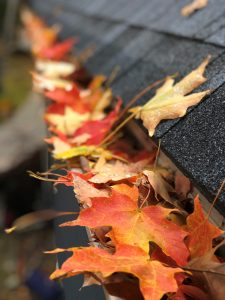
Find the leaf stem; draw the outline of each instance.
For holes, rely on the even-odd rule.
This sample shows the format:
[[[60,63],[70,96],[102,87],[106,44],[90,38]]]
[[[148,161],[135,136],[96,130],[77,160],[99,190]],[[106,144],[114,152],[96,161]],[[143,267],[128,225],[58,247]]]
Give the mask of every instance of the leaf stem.
[[[225,179],[224,179],[220,186],[220,187],[211,205],[207,214],[206,219],[208,219],[210,217],[212,210],[215,205],[215,204],[219,197],[222,191],[225,184]]]
[[[225,276],[225,273],[222,273],[211,270],[198,269],[186,267],[182,267],[183,270],[198,272],[206,273],[217,274],[215,275]]]
[[[116,133],[130,121],[136,114],[136,112],[135,112],[130,115],[122,122],[108,135],[105,138],[100,144],[99,147],[103,147],[103,145],[111,139]]]
[[[122,111],[121,114],[120,114],[118,119],[121,119],[123,116],[133,104],[143,96],[149,91],[153,88],[160,84],[164,81],[165,81],[165,77],[164,79],[159,80],[153,83],[152,83],[142,90],[132,98],[126,106]]]

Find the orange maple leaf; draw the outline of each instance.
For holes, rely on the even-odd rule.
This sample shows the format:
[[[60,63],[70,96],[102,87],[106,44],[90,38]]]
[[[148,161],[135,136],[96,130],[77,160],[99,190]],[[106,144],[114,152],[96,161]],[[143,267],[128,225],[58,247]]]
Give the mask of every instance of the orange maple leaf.
[[[138,193],[133,193],[133,197],[131,198],[125,194],[123,189],[124,195],[113,189],[111,197],[102,197],[92,198],[92,207],[82,210],[77,220],[61,224],[61,226],[87,226],[91,228],[95,228],[101,226],[112,226],[112,229],[109,235],[117,247],[120,244],[126,244],[138,246],[148,253],[149,251],[149,242],[151,241],[156,243],[163,250],[165,254],[171,257],[177,264],[182,266],[186,264],[189,255],[189,251],[184,243],[184,238],[186,237],[187,233],[177,225],[167,219],[172,209],[167,209],[160,206],[150,206],[140,209],[138,207]]]
[[[205,216],[201,205],[198,196],[197,196],[194,201],[194,212],[190,215],[187,218],[187,224],[186,228],[189,232],[188,241],[188,247],[190,251],[192,259],[198,257],[204,256],[204,255],[212,250],[212,240],[220,235],[224,232],[217,227],[209,222],[207,217]]]
[[[79,248],[72,248],[64,251],[72,251],[72,256],[64,262],[61,268],[52,273],[50,278],[54,279],[73,276],[85,272],[99,272],[103,277],[107,277],[116,272],[121,272],[130,273],[136,276],[139,280],[140,284],[140,288],[145,300],[159,300],[166,292],[176,292],[178,286],[174,275],[183,270],[176,268],[167,267],[157,261],[151,261],[147,253],[146,253],[140,248],[127,245],[120,245],[117,249],[116,253],[112,255],[105,251],[105,250],[92,247],[77,249]],[[62,252],[62,249],[58,249],[49,252],[52,253]]]

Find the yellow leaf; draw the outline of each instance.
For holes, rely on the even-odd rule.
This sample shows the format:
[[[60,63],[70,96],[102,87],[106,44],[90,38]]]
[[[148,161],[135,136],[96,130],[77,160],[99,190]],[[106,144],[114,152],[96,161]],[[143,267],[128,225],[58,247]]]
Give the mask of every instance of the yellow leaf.
[[[158,89],[155,96],[150,100],[142,107],[136,107],[131,109],[130,111],[136,114],[135,118],[139,118],[143,120],[144,125],[148,130],[150,136],[153,136],[155,131],[156,126],[160,123],[161,120],[168,119],[173,119],[184,116],[188,108],[200,102],[201,99],[210,92],[210,90],[202,91],[204,92],[194,93],[187,96],[186,95],[206,81],[206,79],[203,75],[206,67],[209,62],[210,56],[201,63],[199,67],[190,73],[186,76],[178,83],[174,84],[174,78],[168,77],[163,86]]]
[[[102,155],[107,159],[111,159],[112,157],[112,156],[111,152],[99,147],[93,146],[80,146],[78,147],[74,147],[66,151],[60,153],[56,153],[54,156],[55,159],[69,159],[75,157],[82,156],[86,156],[99,157]]]
[[[181,13],[184,16],[189,16],[194,12],[197,10],[201,9],[207,6],[208,4],[208,0],[194,0],[189,4],[187,5],[182,8]]]
[[[90,115],[90,113],[86,113],[82,114],[78,113],[68,106],[65,106],[65,111],[63,115],[57,114],[46,114],[45,116],[47,121],[48,121],[56,127],[56,129],[64,133],[65,134],[70,135],[74,133],[82,124],[85,121],[89,119]]]

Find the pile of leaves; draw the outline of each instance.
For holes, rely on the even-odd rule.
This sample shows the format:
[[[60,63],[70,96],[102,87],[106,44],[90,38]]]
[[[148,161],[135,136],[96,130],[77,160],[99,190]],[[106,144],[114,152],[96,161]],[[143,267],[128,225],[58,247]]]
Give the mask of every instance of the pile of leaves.
[[[53,280],[85,273],[85,285],[102,284],[112,294],[128,300],[141,299],[149,300],[168,299],[223,299],[224,287],[220,284],[224,277],[225,266],[218,254],[217,250],[223,243],[222,235],[223,231],[209,222],[209,215],[204,214],[199,198],[189,199],[191,186],[189,180],[178,171],[174,172],[164,165],[158,165],[159,151],[153,146],[150,151],[144,150],[123,126],[133,118],[141,119],[150,136],[154,135],[155,129],[162,119],[171,119],[184,116],[188,108],[200,102],[210,91],[191,93],[207,79],[203,75],[210,58],[205,59],[198,67],[176,84],[173,77],[167,77],[156,91],[154,96],[145,105],[122,110],[122,99],[114,96],[106,78],[101,75],[93,76],[90,81],[84,80],[82,66],[78,57],[72,57],[70,53],[75,40],[71,38],[64,41],[58,41],[58,27],[49,27],[38,17],[28,10],[24,10],[22,18],[34,54],[36,70],[33,74],[34,88],[46,98],[48,105],[44,116],[52,136],[46,140],[50,146],[56,162],[48,173],[34,176],[54,181],[55,185],[62,184],[73,188],[82,210],[74,220],[60,226],[87,226],[91,234],[90,247],[83,247],[64,249],[58,248],[47,253],[71,252],[71,256],[57,269],[50,276]],[[65,175],[61,176],[54,172],[55,169],[65,169]]]

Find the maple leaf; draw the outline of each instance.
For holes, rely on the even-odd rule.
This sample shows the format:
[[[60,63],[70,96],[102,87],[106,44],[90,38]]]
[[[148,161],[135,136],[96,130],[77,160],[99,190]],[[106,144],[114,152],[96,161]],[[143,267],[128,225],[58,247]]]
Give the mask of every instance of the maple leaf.
[[[184,16],[189,16],[194,12],[197,10],[199,10],[207,6],[208,4],[208,0],[193,0],[192,3],[191,3],[187,5],[182,8],[181,13]]]
[[[109,131],[117,119],[118,113],[120,109],[122,102],[120,101],[122,100],[118,101],[116,106],[114,110],[109,113],[104,119],[100,120],[90,120],[83,123],[81,127],[77,129],[73,135],[73,138],[71,139],[71,143],[77,143],[81,144],[90,145],[97,145],[101,143],[105,136]],[[98,117],[97,110],[101,115],[102,108],[98,107],[96,111],[96,107],[93,113],[92,111],[91,117],[94,118]],[[81,137],[83,138],[81,141]],[[80,140],[77,139],[79,138]]]
[[[80,92],[78,88],[75,84],[73,84],[72,89],[68,91],[62,88],[55,88],[54,90],[50,90],[44,91],[44,95],[54,101],[58,103],[61,103],[69,105],[73,105],[77,102],[78,98],[80,101]]]
[[[96,197],[107,197],[109,196],[109,192],[105,189],[99,189],[95,188],[92,184],[88,183],[87,181],[83,179],[79,176],[74,175],[73,178],[74,176],[73,180],[74,192],[80,203],[84,204],[88,206],[91,206],[92,204],[91,198]]]
[[[48,27],[43,20],[27,8],[26,8],[22,10],[21,15],[21,19],[23,23],[26,30],[27,35],[32,45],[32,51],[34,55],[37,55],[42,48],[50,47],[56,41],[60,28],[57,26]]]
[[[99,273],[106,278],[116,272],[121,272],[130,273],[139,278],[140,288],[145,300],[160,300],[165,293],[172,292],[176,292],[177,288],[177,282],[173,275],[183,271],[180,269],[167,267],[157,261],[151,261],[148,255],[142,250],[140,248],[127,245],[119,245],[115,254],[110,254],[104,250],[92,247],[77,249],[79,248],[72,248],[64,251],[72,251],[72,256],[67,259],[60,268],[53,273],[50,278],[55,279],[63,277],[69,277],[86,272]],[[48,253],[53,253],[61,252],[64,250],[60,250],[56,250]]]
[[[187,218],[187,224],[186,228],[189,233],[188,238],[188,247],[190,251],[192,259],[198,257],[204,256],[207,253],[212,250],[212,240],[220,235],[224,232],[217,227],[209,222],[207,217],[205,216],[201,205],[198,196],[197,196],[194,201],[194,212],[190,215]]]
[[[72,48],[76,41],[74,38],[69,38],[61,42],[59,42],[49,47],[44,48],[46,47],[41,48],[39,52],[38,53],[38,57],[53,60],[62,60],[65,56]]]
[[[141,118],[145,127],[147,128],[150,136],[153,136],[155,131],[156,126],[160,123],[161,120],[168,119],[174,119],[185,115],[188,107],[192,106],[198,103],[203,97],[207,95],[210,91],[208,90],[201,92],[188,95],[191,91],[206,81],[206,79],[203,74],[207,65],[209,61],[209,57],[201,63],[199,67],[190,73],[179,82],[174,85],[174,78],[168,77],[163,86],[156,91],[156,95],[142,107],[138,107],[130,109],[130,112],[133,112],[135,114],[135,118]]]
[[[69,62],[57,61],[52,61],[40,59],[37,59],[35,63],[35,69],[39,72],[43,74],[44,76],[54,78],[62,77],[66,77],[73,73],[76,69],[76,65]]]
[[[114,185],[112,187],[113,190],[118,192],[119,193],[127,196],[132,199],[132,198],[137,199],[138,199],[139,193],[138,188],[137,190],[136,186],[132,185],[130,186],[126,184],[122,183]]]
[[[75,111],[70,106],[66,106],[63,115],[50,113],[45,114],[45,119],[50,123],[55,126],[56,129],[67,135],[72,135],[76,129],[77,129],[90,117],[90,113],[88,112],[82,114]]]
[[[186,265],[189,252],[184,243],[184,239],[187,235],[187,233],[177,225],[166,219],[172,210],[164,208],[160,206],[150,206],[139,209],[137,196],[134,192],[133,199],[112,189],[112,195],[107,198],[92,198],[92,207],[82,210],[77,220],[65,223],[59,226],[87,226],[91,228],[95,228],[101,226],[112,226],[112,230],[109,234],[115,245],[124,244],[139,246],[148,253],[149,251],[149,242],[151,241],[156,243],[163,250],[165,254],[169,256],[180,265]]]
[[[106,163],[102,165],[100,169],[95,167],[92,171],[92,173],[96,174],[88,181],[95,183],[106,183],[110,181],[114,181],[114,182],[122,180],[127,180],[132,178],[133,177],[137,177],[138,175],[149,162],[149,161],[150,160],[146,159],[135,163],[131,163],[127,164],[117,160],[111,163]]]

